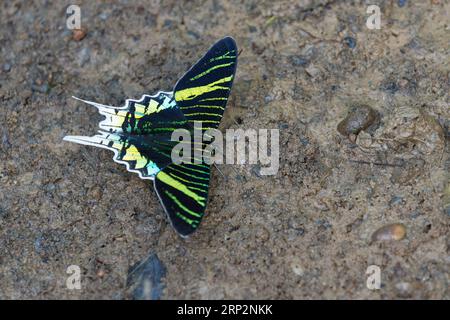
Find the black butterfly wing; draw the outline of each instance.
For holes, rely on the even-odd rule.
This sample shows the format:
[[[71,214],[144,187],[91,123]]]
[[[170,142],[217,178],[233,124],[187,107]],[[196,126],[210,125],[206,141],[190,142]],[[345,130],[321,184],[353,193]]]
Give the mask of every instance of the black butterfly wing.
[[[233,38],[229,37],[225,37],[213,45],[209,50],[176,84],[174,90],[174,97],[178,106],[182,111],[189,122],[200,121],[204,130],[212,128],[216,129],[219,125],[223,115],[235,75],[237,63],[237,47]]]
[[[204,214],[207,202],[210,178],[210,166],[204,163],[200,164],[176,164],[172,163],[166,167],[157,174],[154,183],[155,189],[164,208],[173,226],[178,233],[183,236],[187,236],[196,230],[200,223]]]

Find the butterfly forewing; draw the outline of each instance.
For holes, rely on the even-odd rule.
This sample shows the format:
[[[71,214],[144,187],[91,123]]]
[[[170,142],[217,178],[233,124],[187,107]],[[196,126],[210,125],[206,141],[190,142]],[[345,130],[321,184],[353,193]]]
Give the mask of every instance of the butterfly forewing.
[[[203,130],[218,128],[224,112],[235,74],[237,59],[237,49],[234,39],[227,37],[218,42],[179,80],[174,89],[174,97],[177,104],[189,123],[193,125],[195,121],[201,122]],[[205,212],[207,201],[210,177],[210,165],[204,163],[198,164],[172,164],[166,167],[156,175],[155,188],[173,226],[181,235],[186,236],[196,230],[200,223]]]
[[[231,37],[226,37],[214,44],[210,49],[177,83],[174,89],[174,95],[176,102],[188,121],[192,123],[195,121],[201,121],[203,130],[218,127],[223,115],[234,78],[237,64],[237,49],[235,41]]]

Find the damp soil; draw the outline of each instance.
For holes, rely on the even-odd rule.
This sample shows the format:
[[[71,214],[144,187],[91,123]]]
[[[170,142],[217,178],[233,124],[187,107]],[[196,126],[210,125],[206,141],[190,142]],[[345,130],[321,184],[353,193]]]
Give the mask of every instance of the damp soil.
[[[367,29],[366,1],[165,1],[101,3],[80,0],[82,34],[66,29],[66,1],[9,1],[0,3],[0,299],[230,299],[313,299],[393,299],[402,298],[449,299],[450,242],[449,238],[450,200],[448,139],[450,122],[449,83],[450,5],[448,1],[371,1],[381,8],[381,30]],[[119,107],[128,98],[136,98],[162,90],[170,90],[178,78],[217,40],[228,34],[236,39],[240,52],[237,75],[221,129],[280,129],[280,167],[275,176],[261,176],[259,164],[223,165],[213,171],[207,213],[197,233],[184,240],[173,231],[151,185],[112,160],[112,152],[62,141],[66,134],[93,135],[101,118],[94,109],[73,99],[71,95]],[[66,285],[67,267],[76,264],[81,270],[81,290],[69,290]],[[366,270],[371,264],[381,267],[381,289],[368,290]],[[338,125],[347,118],[362,125],[347,134],[338,131]],[[376,115],[377,123],[372,125],[366,114]],[[363,107],[371,112],[354,114]]]

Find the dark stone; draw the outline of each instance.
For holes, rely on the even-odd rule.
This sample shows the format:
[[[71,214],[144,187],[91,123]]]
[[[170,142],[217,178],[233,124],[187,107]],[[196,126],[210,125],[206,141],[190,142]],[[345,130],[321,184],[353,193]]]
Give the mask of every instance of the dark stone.
[[[9,216],[9,212],[5,209],[1,207],[0,208],[0,221],[7,218]]]
[[[265,103],[269,103],[275,99],[271,96],[269,95],[264,97],[264,101]]]
[[[164,287],[162,280],[166,275],[166,268],[162,262],[159,259],[156,254],[152,254],[145,260],[137,263],[129,268],[127,280],[127,287],[132,288],[132,298],[136,300],[157,300],[161,299]]]
[[[306,146],[310,144],[308,143],[310,143],[308,138],[306,138],[302,137],[301,139],[300,137],[300,141],[303,146]]]
[[[404,201],[403,197],[397,196],[392,196],[390,201],[389,204],[390,206],[399,205],[397,204],[402,204]]]
[[[168,19],[167,19],[165,20],[164,20],[163,24],[163,28],[172,29],[174,25],[174,22],[172,20]]]
[[[257,165],[254,165],[251,170],[251,171],[255,176],[260,177],[261,177],[261,172],[260,174],[261,167],[258,163]]]
[[[399,90],[399,86],[394,82],[390,82],[383,84],[381,87],[383,90],[388,92],[392,94],[394,94]]]
[[[317,221],[316,219],[316,224],[318,224],[320,229],[326,230],[327,229],[332,228],[332,224],[328,221],[325,219],[318,219]]]
[[[49,87],[47,83],[45,83],[41,85],[37,85],[33,84],[31,87],[32,91],[39,92],[45,94],[49,92]]]
[[[5,72],[9,72],[11,69],[11,64],[7,63],[3,64],[3,71]]]
[[[190,30],[188,30],[187,33],[187,35],[196,40],[200,39],[200,34],[194,31]]]
[[[296,55],[289,57],[290,62],[295,66],[306,66],[309,62],[305,57],[297,55]]]
[[[257,28],[254,26],[249,26],[249,32],[253,33],[257,32]]]
[[[352,49],[356,47],[356,39],[352,37],[348,36],[343,39],[345,44],[350,48]]]

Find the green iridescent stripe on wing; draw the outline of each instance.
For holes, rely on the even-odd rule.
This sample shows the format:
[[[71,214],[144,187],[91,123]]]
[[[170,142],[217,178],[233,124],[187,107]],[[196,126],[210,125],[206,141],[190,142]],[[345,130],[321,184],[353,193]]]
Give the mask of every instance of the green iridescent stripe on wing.
[[[164,208],[168,215],[173,226],[181,235],[186,236],[196,230],[200,223],[206,208],[210,176],[210,167],[205,164],[200,165],[190,164],[170,164],[157,174],[155,180],[155,188]]]

